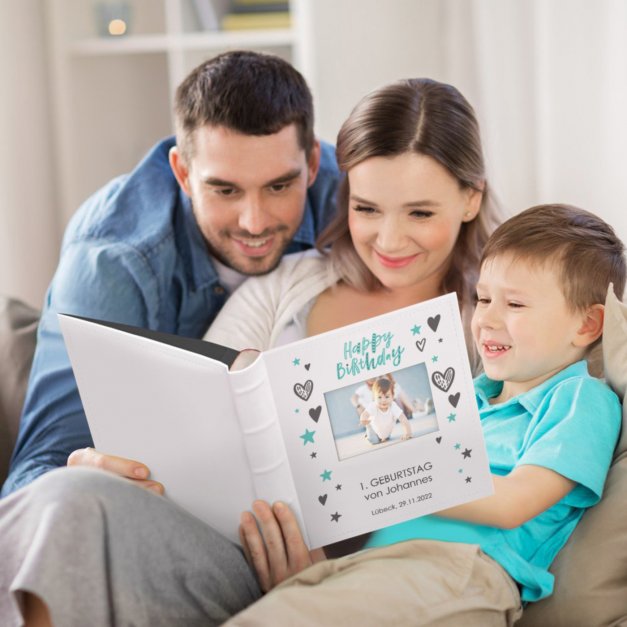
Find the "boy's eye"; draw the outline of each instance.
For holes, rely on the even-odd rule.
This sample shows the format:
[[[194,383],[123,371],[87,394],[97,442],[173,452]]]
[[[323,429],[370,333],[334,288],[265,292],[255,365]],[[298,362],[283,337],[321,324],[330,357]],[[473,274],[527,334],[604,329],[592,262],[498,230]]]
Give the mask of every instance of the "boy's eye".
[[[509,302],[508,305],[511,308],[515,308],[515,309],[524,307],[524,304],[523,304],[519,302]]]

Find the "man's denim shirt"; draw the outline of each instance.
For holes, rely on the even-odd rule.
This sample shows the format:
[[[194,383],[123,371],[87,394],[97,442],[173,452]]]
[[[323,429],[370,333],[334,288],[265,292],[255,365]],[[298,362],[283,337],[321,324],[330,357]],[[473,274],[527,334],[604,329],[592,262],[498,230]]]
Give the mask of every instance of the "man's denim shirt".
[[[177,184],[169,165],[168,154],[175,141],[170,137],[155,146],[133,172],[112,181],[85,202],[70,222],[64,237],[59,265],[47,293],[38,333],[38,340],[17,442],[13,455],[9,477],[2,488],[3,496],[30,482],[46,471],[66,464],[69,453],[76,449],[93,445],[57,319],[59,312],[124,323],[190,337],[201,337],[224,303],[226,297],[192,212],[189,200]],[[335,196],[339,176],[333,147],[323,143],[320,170],[315,183],[309,188],[303,221],[287,252],[294,252],[312,247],[316,236],[329,221],[335,210]]]

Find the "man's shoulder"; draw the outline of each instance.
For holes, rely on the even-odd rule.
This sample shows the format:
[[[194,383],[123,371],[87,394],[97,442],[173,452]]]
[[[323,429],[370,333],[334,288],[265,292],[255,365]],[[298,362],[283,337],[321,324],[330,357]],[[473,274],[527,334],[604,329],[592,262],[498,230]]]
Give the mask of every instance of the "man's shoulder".
[[[173,214],[179,204],[179,187],[169,165],[168,155],[170,147],[175,144],[173,138],[167,138],[154,146],[131,172],[114,178],[98,190],[83,203],[71,220],[65,235],[66,243],[84,240],[100,240],[123,241],[132,246],[148,245],[155,239],[163,239],[165,233],[170,232],[174,226]]]
[[[320,162],[317,176],[313,184],[308,191],[308,197],[315,215],[320,212],[329,213],[335,213],[335,197],[340,177],[339,169],[337,164],[334,146],[321,140],[320,143]]]
[[[320,150],[321,154],[320,159],[320,172],[327,176],[332,176],[336,178],[339,176],[339,170],[336,157],[335,146],[332,144],[323,140],[320,140]]]

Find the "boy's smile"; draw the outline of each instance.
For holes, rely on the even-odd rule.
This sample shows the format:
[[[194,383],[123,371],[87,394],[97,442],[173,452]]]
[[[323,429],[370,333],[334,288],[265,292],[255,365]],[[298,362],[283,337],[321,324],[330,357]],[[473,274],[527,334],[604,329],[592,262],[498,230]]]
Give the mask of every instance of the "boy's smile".
[[[504,381],[503,391],[498,400],[502,401],[529,390],[549,378],[558,371],[583,357],[584,351],[579,339],[579,332],[586,319],[585,312],[574,311],[567,303],[559,283],[557,272],[550,262],[540,266],[507,253],[488,259],[482,266],[477,289],[478,301],[472,321],[473,337],[480,353],[487,376],[495,380]]]

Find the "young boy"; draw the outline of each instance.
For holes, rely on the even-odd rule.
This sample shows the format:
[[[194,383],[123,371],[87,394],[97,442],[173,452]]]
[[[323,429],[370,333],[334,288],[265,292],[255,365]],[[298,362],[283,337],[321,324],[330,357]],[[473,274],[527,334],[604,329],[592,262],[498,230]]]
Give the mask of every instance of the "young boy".
[[[406,415],[394,399],[394,385],[387,377],[380,377],[375,380],[371,388],[373,401],[366,406],[360,417],[360,423],[366,427],[366,436],[369,442],[374,445],[384,442],[390,438],[394,425],[398,421],[403,425],[404,433],[401,439],[406,440],[412,437],[411,428]]]
[[[490,238],[483,254],[472,329],[486,372],[474,381],[495,491],[492,496],[377,531],[370,538],[366,546],[380,548],[339,559],[319,562],[291,578],[228,624],[262,624],[266,616],[281,615],[288,621],[296,610],[305,611],[314,624],[360,612],[360,597],[352,598],[346,591],[369,587],[370,620],[422,625],[512,625],[521,615],[521,602],[535,601],[551,594],[554,582],[549,566],[574,529],[586,509],[599,501],[620,428],[621,410],[619,399],[603,382],[588,375],[585,358],[591,347],[598,343],[602,333],[605,296],[610,282],[619,298],[624,292],[626,271],[623,245],[606,223],[588,212],[566,205],[543,205],[526,210],[501,225]],[[273,508],[286,541],[288,560],[295,561],[297,554],[292,517],[286,507]],[[276,552],[268,551],[268,563],[276,562]],[[368,583],[378,581],[376,594]],[[333,601],[343,594],[341,608]],[[315,608],[306,600],[315,598]]]

